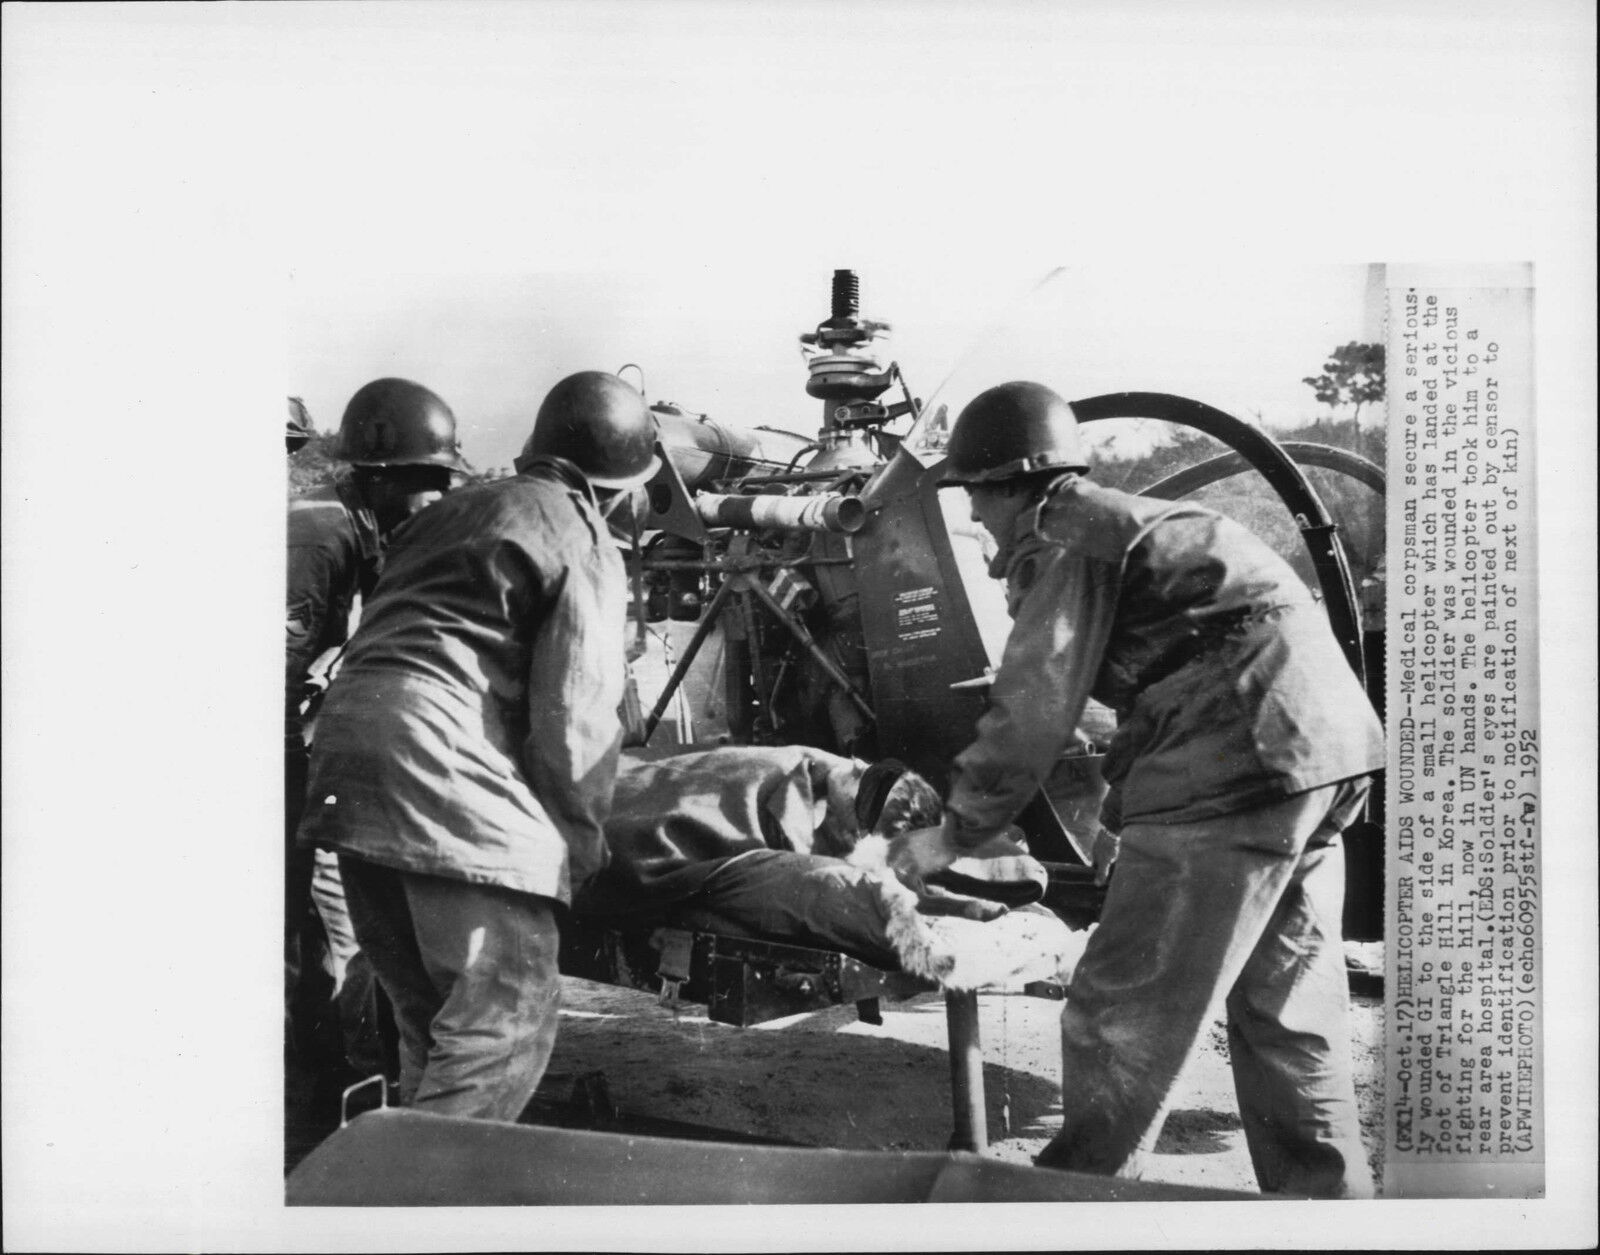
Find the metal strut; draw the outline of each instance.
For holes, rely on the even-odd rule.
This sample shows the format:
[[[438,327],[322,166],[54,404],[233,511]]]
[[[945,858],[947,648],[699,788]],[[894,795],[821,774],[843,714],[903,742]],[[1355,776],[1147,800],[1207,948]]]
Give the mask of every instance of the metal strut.
[[[804,625],[784,608],[759,580],[750,580],[750,589],[783,624],[835,684],[842,688],[858,710],[868,721],[876,722],[876,716],[871,708],[850,683],[847,676],[824,654]]]
[[[982,1153],[989,1147],[983,1073],[983,1061],[977,992],[972,990],[946,990],[945,995],[955,1128],[949,1143],[949,1149]]]
[[[725,581],[719,586],[685,650],[647,719],[643,735],[644,742],[648,743],[663,714],[695,659],[698,652],[713,629],[722,610],[731,596],[732,582]]]
[[[839,667],[828,658],[802,623],[783,607],[759,579],[749,573],[729,575],[719,586],[696,630],[646,721],[642,740],[648,743],[664,712],[685,677],[697,654],[735,592],[753,594],[795,638],[834,684],[838,685],[866,719],[875,722],[876,715]]]

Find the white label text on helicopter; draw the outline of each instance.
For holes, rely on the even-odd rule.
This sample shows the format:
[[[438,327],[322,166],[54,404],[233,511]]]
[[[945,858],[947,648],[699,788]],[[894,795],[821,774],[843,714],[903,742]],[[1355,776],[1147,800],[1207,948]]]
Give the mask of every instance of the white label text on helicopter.
[[[899,592],[895,597],[898,607],[896,613],[896,630],[901,642],[923,640],[938,636],[940,632],[938,607],[935,603],[935,589],[930,586]]]

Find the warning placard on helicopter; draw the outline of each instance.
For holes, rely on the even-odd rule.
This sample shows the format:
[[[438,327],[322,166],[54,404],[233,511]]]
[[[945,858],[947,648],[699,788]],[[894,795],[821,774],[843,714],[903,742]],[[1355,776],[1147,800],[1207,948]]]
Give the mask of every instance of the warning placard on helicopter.
[[[1388,822],[1386,1195],[1535,1197],[1544,1191],[1540,853],[1540,744],[1537,696],[1533,435],[1532,286],[1525,266],[1467,277],[1391,267],[1388,292],[1389,544],[1387,622]]]
[[[940,631],[936,589],[929,586],[902,591],[895,594],[896,635],[900,641],[913,641],[930,639],[938,636]]]

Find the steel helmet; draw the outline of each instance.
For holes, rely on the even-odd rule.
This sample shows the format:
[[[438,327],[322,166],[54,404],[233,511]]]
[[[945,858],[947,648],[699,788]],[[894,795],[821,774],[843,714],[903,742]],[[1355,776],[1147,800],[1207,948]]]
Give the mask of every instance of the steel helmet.
[[[539,408],[531,434],[514,464],[520,473],[537,457],[560,457],[581,469],[593,487],[624,490],[640,485],[653,476],[660,464],[655,452],[656,432],[654,421],[642,395],[612,373],[587,371],[568,376],[553,387]]]
[[[998,385],[979,394],[961,411],[951,431],[941,485],[977,485],[1048,469],[1089,469],[1079,442],[1076,417],[1069,403],[1045,385],[1021,380]]]
[[[308,412],[301,398],[289,396],[286,441],[288,453],[293,453],[308,443],[314,433]]]
[[[413,465],[428,465],[464,470],[457,440],[455,416],[442,399],[428,388],[408,380],[385,377],[366,384],[353,395],[344,412],[339,434],[339,457],[358,466],[381,467]]]

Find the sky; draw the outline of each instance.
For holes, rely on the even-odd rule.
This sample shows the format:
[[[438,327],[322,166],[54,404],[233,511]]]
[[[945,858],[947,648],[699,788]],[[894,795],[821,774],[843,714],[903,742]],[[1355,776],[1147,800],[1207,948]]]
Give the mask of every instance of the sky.
[[[370,377],[392,372],[430,384],[457,410],[469,459],[501,466],[519,449],[543,391],[569,371],[640,363],[649,393],[727,421],[812,425],[794,337],[827,316],[830,271],[849,266],[862,276],[864,311],[896,327],[892,351],[924,397],[988,328],[1060,265],[1107,277],[1070,287],[1050,367],[1095,385],[1193,390],[1212,404],[1288,414],[1310,396],[1299,383],[1337,342],[1371,333],[1361,290],[1296,282],[1314,260],[1359,266],[1391,256],[1329,235],[1321,202],[1339,202],[1343,226],[1387,231],[1394,220],[1375,191],[1392,167],[1376,165],[1342,176],[1365,190],[1352,200],[1313,171],[1329,138],[1384,126],[1384,99],[1416,65],[1409,48],[1372,42],[1344,18],[1304,7],[1292,21],[1249,4],[1237,13],[1149,3],[991,6],[958,3],[573,3],[252,8],[218,30],[228,54],[186,76],[240,94],[260,84],[236,71],[260,45],[272,47],[272,107],[258,123],[205,144],[209,159],[246,163],[265,150],[286,179],[269,200],[280,220],[259,265],[285,291],[285,390],[303,396],[320,426],[334,427],[349,395]],[[1554,153],[1520,152],[1527,177],[1502,177],[1473,161],[1473,129],[1495,128],[1517,89],[1501,71],[1506,32],[1465,25],[1440,34],[1483,89],[1452,104],[1455,126],[1436,140],[1437,160],[1454,163],[1479,202],[1530,213]],[[1253,71],[1218,91],[1217,67],[1243,54]],[[1253,213],[1270,215],[1272,232],[1244,229]]]
[[[547,388],[572,371],[638,365],[650,401],[670,401],[734,426],[773,425],[810,435],[820,422],[821,405],[803,392],[807,375],[796,337],[829,316],[832,269],[796,265],[776,252],[754,269],[733,269],[710,261],[695,268],[473,275],[364,275],[297,268],[291,277],[289,390],[305,400],[319,429],[335,428],[350,393],[371,378],[393,374],[427,383],[454,407],[465,454],[479,467],[507,465],[520,448]],[[1338,343],[1383,338],[1381,265],[1055,266],[1048,257],[999,270],[931,260],[917,266],[840,257],[861,279],[861,315],[891,324],[879,355],[899,362],[916,396],[960,405],[978,390],[1009,378],[1036,378],[1072,398],[1125,389],[1189,395],[1250,420],[1282,425],[1327,413],[1303,381]],[[1138,438],[1122,424],[1124,446]]]

